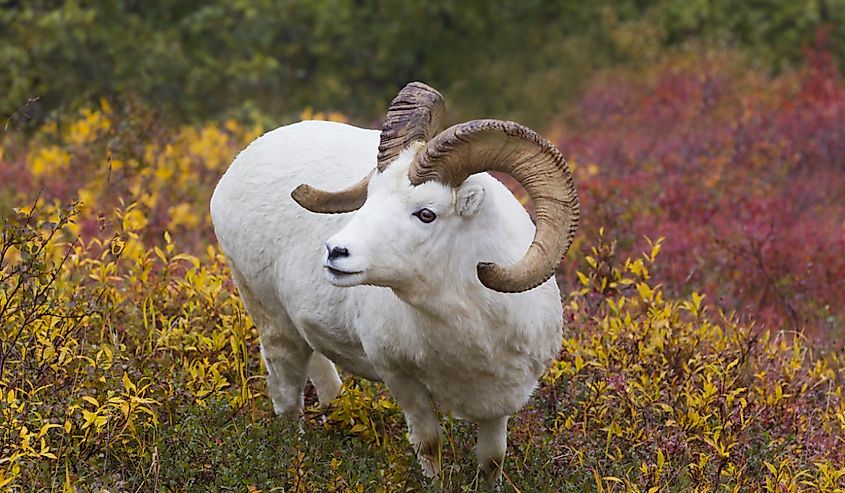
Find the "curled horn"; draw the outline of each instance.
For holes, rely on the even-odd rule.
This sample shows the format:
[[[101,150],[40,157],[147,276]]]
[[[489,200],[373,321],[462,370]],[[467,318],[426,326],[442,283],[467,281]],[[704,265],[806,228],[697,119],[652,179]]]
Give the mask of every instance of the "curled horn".
[[[410,181],[415,185],[434,180],[456,188],[470,175],[489,170],[508,173],[522,185],[535,204],[536,214],[536,229],[533,241],[524,256],[514,264],[506,267],[487,262],[478,263],[477,270],[479,280],[490,289],[502,292],[521,292],[536,287],[550,278],[573,241],[579,218],[579,202],[570,168],[557,148],[532,130],[515,122],[496,120],[475,120],[450,127],[432,139],[416,157],[409,172]]]
[[[310,211],[320,213],[340,213],[354,211],[361,207],[366,200],[368,183],[374,172],[383,172],[402,150],[415,142],[427,142],[436,132],[445,109],[443,98],[439,92],[427,85],[419,82],[413,82],[406,85],[391,102],[381,132],[376,169],[360,181],[345,190],[332,192],[320,190],[305,184],[299,185],[290,195],[301,206]]]

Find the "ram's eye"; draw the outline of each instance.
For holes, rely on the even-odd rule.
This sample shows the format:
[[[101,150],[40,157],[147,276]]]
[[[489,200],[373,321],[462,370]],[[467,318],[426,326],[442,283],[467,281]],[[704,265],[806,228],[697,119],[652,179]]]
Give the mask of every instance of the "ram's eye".
[[[436,219],[436,215],[431,209],[424,208],[412,214],[415,216],[423,223],[430,223]]]

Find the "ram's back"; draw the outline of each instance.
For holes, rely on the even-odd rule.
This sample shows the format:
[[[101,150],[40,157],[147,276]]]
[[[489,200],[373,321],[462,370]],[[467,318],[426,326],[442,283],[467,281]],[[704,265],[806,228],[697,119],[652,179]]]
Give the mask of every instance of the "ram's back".
[[[348,291],[334,287],[324,280],[321,265],[325,240],[338,231],[349,218],[348,214],[328,215],[311,213],[294,202],[289,193],[302,182],[326,190],[342,189],[358,181],[375,167],[379,132],[332,122],[306,121],[274,129],[258,138],[239,154],[217,185],[211,200],[211,214],[216,234],[242,292],[246,289],[267,316],[294,320],[302,314],[325,314],[326,320],[307,321],[321,330],[342,331],[338,334],[302,334],[307,338],[354,338],[350,327],[335,327],[345,323],[339,305],[344,303]]]

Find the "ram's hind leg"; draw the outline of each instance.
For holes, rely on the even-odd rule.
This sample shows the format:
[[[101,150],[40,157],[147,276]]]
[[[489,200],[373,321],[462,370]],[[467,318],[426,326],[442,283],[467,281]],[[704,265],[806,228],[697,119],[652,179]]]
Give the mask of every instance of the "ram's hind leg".
[[[335,367],[334,363],[321,353],[314,351],[311,356],[308,366],[308,374],[317,392],[320,405],[321,408],[325,408],[332,400],[338,396],[342,385],[342,382]]]
[[[267,385],[276,415],[301,415],[303,406],[303,391],[308,375],[307,370],[313,351],[297,332],[292,324],[286,320],[280,320],[277,316],[268,327],[259,328],[261,344],[261,353],[267,372]]]
[[[253,293],[237,269],[232,265],[233,277],[239,290],[243,303],[259,331],[261,346],[261,353],[267,372],[267,388],[276,414],[300,416],[303,405],[303,390],[306,382],[308,365],[313,351],[297,330],[286,314],[278,311],[270,312]]]

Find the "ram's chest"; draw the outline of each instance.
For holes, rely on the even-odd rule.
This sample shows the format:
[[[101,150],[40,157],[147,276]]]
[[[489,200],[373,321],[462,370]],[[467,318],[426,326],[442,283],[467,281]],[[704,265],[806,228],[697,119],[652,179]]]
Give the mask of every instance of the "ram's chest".
[[[422,362],[417,378],[427,387],[434,401],[442,408],[460,417],[476,420],[510,414],[519,409],[526,401],[539,373],[543,371],[544,363],[536,354],[523,347],[503,345],[495,348],[469,348],[462,354],[453,354],[446,358],[432,357]]]
[[[478,419],[512,413],[523,405],[537,377],[543,370],[547,362],[525,338],[518,334],[509,334],[490,326],[465,324],[459,333],[452,328],[432,326],[407,326],[400,328],[385,328],[379,335],[391,334],[385,337],[378,337],[378,364],[413,377],[426,386],[437,405],[461,417]],[[450,330],[446,334],[440,330]]]

